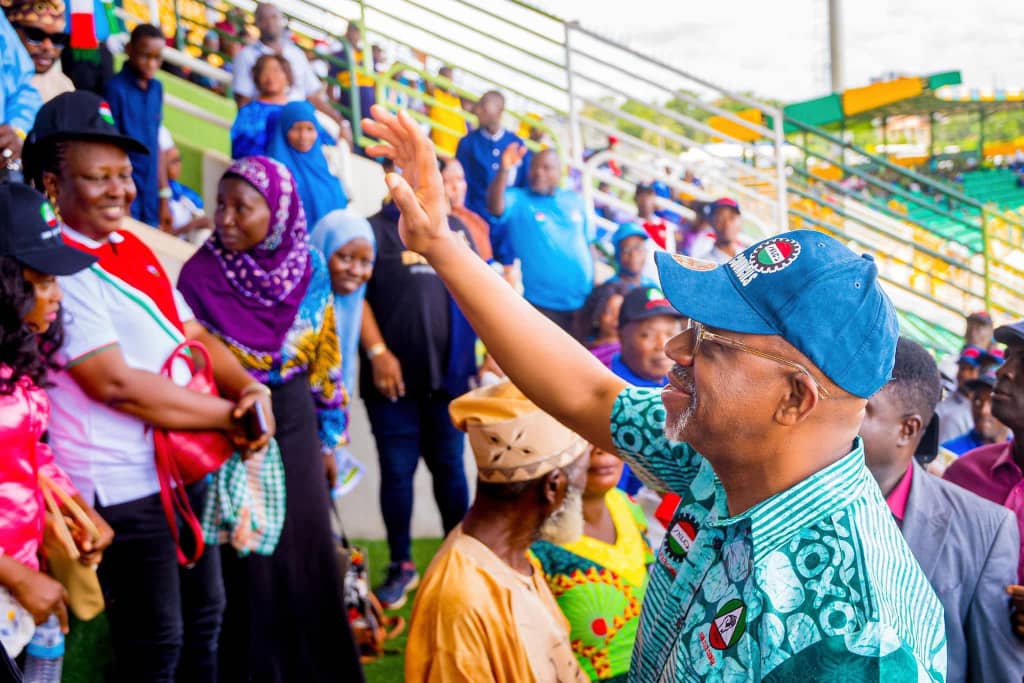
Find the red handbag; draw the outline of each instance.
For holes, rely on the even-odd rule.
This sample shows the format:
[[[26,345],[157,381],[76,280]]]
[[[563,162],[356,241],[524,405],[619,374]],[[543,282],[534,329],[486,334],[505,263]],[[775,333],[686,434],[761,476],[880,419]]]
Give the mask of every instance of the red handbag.
[[[194,564],[202,554],[204,547],[201,525],[193,511],[186,490],[186,485],[194,483],[220,468],[233,454],[234,448],[228,438],[220,431],[197,431],[167,430],[154,428],[154,444],[157,475],[160,483],[160,498],[176,547],[179,564],[188,566]],[[196,341],[185,341],[176,347],[164,363],[160,373],[170,379],[174,362],[179,359],[186,362],[192,377],[185,388],[201,394],[217,396],[218,392],[213,376],[211,359],[205,346]],[[188,555],[182,550],[177,520],[179,515],[194,538],[193,551]],[[200,354],[204,361],[202,368],[197,370],[194,353]]]

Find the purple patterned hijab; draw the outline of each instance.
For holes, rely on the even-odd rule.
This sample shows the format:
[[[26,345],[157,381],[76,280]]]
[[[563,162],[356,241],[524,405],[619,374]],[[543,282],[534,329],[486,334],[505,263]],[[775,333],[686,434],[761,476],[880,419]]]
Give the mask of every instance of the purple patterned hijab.
[[[244,179],[262,195],[270,209],[270,224],[266,239],[247,252],[231,251],[223,246],[216,231],[184,266],[179,277],[178,287],[199,321],[216,333],[252,351],[278,353],[304,297],[311,275],[310,248],[305,216],[292,176],[284,165],[267,157],[253,156],[236,161],[224,174]]]

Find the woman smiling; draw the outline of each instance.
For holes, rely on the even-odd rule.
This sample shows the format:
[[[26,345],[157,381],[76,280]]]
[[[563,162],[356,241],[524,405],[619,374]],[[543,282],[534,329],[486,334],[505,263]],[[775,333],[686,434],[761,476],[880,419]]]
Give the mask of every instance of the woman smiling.
[[[240,449],[261,448],[270,436],[250,442],[237,420],[256,402],[261,402],[274,432],[269,391],[248,375],[223,345],[200,325],[181,296],[176,294],[155,255],[136,237],[119,229],[136,194],[127,151],[149,152],[140,142],[116,132],[107,104],[91,93],[80,91],[59,96],[41,108],[24,150],[26,173],[51,199],[61,215],[65,241],[98,261],[92,267],[60,279],[67,316],[67,335],[62,351],[64,370],[56,374],[51,395],[55,412],[49,436],[55,457],[87,501],[95,500],[97,509],[115,530],[115,538],[98,572],[106,598],[117,680],[161,680],[216,681],[216,643],[224,602],[218,553],[206,552],[191,568],[180,567],[160,498],[152,428],[179,430],[221,430],[232,436]],[[184,368],[175,367],[173,381],[160,372],[167,358],[185,340],[197,340],[208,348],[221,397],[199,394],[179,386],[189,380]],[[187,488],[193,507],[201,517],[206,485],[203,480]]]

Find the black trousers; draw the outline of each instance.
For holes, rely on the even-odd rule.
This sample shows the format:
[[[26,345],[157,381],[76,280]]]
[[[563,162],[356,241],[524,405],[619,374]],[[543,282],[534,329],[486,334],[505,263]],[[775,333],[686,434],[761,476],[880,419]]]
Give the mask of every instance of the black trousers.
[[[107,507],[96,504],[97,511],[115,531],[114,541],[104,554],[99,570],[99,577],[104,594],[114,656],[114,681],[128,683],[217,683],[217,644],[225,602],[218,551],[208,549],[194,566],[186,569],[178,565],[176,551],[158,494]],[[207,483],[200,482],[187,488],[195,514],[201,518]]]

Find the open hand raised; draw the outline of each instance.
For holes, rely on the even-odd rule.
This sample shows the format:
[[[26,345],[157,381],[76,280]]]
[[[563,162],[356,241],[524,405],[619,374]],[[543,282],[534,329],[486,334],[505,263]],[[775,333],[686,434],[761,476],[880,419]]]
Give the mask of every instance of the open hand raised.
[[[448,205],[434,147],[413,119],[402,110],[396,116],[382,106],[374,105],[371,109],[372,119],[364,119],[363,126],[368,135],[381,139],[385,144],[368,146],[365,151],[369,157],[384,157],[393,161],[402,174],[389,173],[385,179],[394,202],[400,211],[399,232],[403,242],[407,248],[426,256],[449,243],[453,236],[447,221]]]

